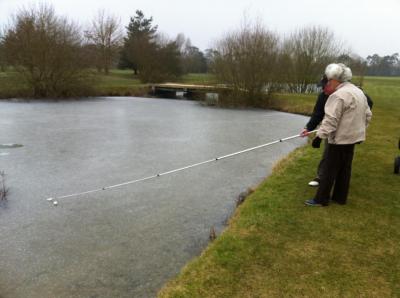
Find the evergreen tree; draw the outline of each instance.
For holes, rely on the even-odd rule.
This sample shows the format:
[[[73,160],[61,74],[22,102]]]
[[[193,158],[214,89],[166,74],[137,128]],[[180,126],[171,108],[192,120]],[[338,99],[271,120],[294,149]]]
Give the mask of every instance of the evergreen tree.
[[[131,17],[129,25],[126,27],[127,31],[127,37],[124,38],[124,46],[121,55],[121,59],[119,65],[123,68],[132,68],[136,74],[137,74],[143,61],[148,60],[143,56],[147,53],[153,52],[156,46],[155,42],[155,38],[158,26],[152,26],[153,18],[145,18],[144,14],[141,10],[137,10],[135,16]]]

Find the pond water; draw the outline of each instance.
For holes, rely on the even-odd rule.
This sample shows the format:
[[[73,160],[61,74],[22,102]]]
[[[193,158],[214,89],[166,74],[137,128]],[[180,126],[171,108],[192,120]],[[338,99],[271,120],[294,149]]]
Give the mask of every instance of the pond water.
[[[209,108],[192,101],[134,98],[95,98],[90,100],[49,102],[0,102],[0,144],[20,144],[24,146],[4,146],[0,148],[0,170],[6,173],[6,185],[9,189],[8,200],[0,202],[0,297],[153,297],[162,285],[177,274],[184,264],[202,251],[207,244],[211,226],[219,233],[234,209],[237,195],[248,187],[256,185],[269,174],[274,163],[306,140],[296,139],[152,180],[111,190],[60,200],[58,207],[53,207],[45,198],[84,191],[152,175],[241,150],[299,133],[308,118],[302,116],[263,110],[240,110]]]

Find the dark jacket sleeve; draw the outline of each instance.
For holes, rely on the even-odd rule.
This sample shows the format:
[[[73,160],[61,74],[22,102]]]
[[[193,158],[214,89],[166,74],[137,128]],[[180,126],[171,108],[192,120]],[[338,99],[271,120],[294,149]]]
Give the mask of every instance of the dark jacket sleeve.
[[[363,91],[365,96],[366,96],[369,108],[371,109],[369,110],[372,110],[373,104],[373,102],[369,95],[366,93],[365,92],[362,87],[358,86],[357,87]]]
[[[372,110],[373,104],[373,102],[369,95],[364,92],[365,95],[367,99],[368,105],[370,109],[371,110]]]
[[[313,112],[309,121],[306,125],[306,130],[310,131],[314,130],[321,122],[323,119],[325,114],[324,109],[327,100],[329,96],[322,92],[321,92],[318,97],[315,105],[314,108]]]

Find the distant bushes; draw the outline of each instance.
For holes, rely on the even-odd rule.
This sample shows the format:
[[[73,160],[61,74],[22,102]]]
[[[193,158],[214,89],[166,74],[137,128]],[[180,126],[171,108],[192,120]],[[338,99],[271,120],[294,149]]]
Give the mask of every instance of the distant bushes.
[[[101,77],[100,73],[111,76],[110,69],[117,67],[132,70],[132,78],[138,79],[143,83],[151,83],[181,80],[183,74],[209,72],[215,75],[216,83],[224,86],[218,101],[220,105],[265,107],[269,94],[276,91],[283,91],[289,93],[306,93],[318,91],[315,84],[319,79],[326,65],[332,62],[342,62],[350,66],[354,74],[359,76],[361,84],[364,74],[377,75],[398,75],[400,66],[398,53],[382,57],[378,55],[368,56],[366,60],[349,52],[328,28],[317,26],[310,26],[297,29],[285,37],[269,30],[260,23],[244,22],[243,26],[225,35],[210,49],[205,50],[205,54],[196,47],[181,32],[174,40],[158,32],[158,26],[153,24],[153,17],[148,18],[138,9],[126,28],[126,33],[122,30],[119,18],[100,11],[92,21],[92,25],[84,30],[66,18],[57,16],[50,5],[41,5],[19,10],[13,17],[7,27],[0,31],[0,74],[7,70],[5,79],[0,77],[0,98],[15,97],[70,97],[112,94],[136,94],[138,88],[115,90],[99,87],[97,82]]]
[[[279,52],[279,40],[277,36],[257,23],[256,25],[247,25],[239,30],[226,35],[223,39],[218,42],[214,55],[213,68],[217,78],[220,82],[228,85],[232,89],[221,94],[221,100],[230,105],[234,103],[241,105],[259,106],[267,92],[266,86],[271,83],[275,82],[277,78],[274,72],[277,68],[277,59]]]
[[[266,107],[269,93],[276,91],[295,92],[303,92],[315,91],[315,84],[321,76],[326,65],[334,60],[343,53],[341,45],[335,40],[334,34],[324,27],[308,27],[298,30],[283,40],[276,34],[266,29],[263,25],[247,23],[239,29],[228,34],[218,42],[212,57],[212,68],[220,84],[224,84],[230,88],[222,93],[218,102],[223,105]]]
[[[328,28],[313,26],[309,26],[297,30],[283,40],[279,57],[277,74],[280,82],[286,84],[287,91],[294,92],[305,93],[310,90],[310,85],[315,84],[321,77],[326,66],[336,60],[338,56],[342,55],[343,47],[336,39],[333,33]]]
[[[376,76],[400,76],[400,58],[399,53],[395,53],[391,55],[380,56],[377,54],[367,56],[367,63],[368,67],[367,71],[367,75]]]
[[[79,28],[73,23],[63,18],[57,17],[51,7],[43,5],[38,8],[22,9],[14,16],[13,21],[4,34],[2,45],[8,64],[19,74],[19,78],[34,97],[65,97],[82,95],[90,93],[92,79],[91,74],[88,70],[87,57],[82,45],[82,37]]]
[[[171,40],[166,36],[157,33],[158,26],[152,24],[153,18],[146,18],[141,10],[137,10],[135,16],[131,17],[129,25],[126,27],[127,31],[127,35],[124,39],[123,46],[121,52],[121,60],[119,64],[120,68],[131,68],[134,72],[143,83],[156,82],[161,82],[169,80],[175,80],[183,74],[181,62],[181,53],[177,41]]]

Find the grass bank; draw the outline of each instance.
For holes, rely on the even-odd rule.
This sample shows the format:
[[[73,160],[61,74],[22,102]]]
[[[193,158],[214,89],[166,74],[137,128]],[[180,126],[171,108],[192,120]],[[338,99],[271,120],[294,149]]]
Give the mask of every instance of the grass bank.
[[[97,82],[94,89],[97,96],[147,96],[149,91],[149,85],[141,83],[137,77],[132,74],[134,73],[130,70],[124,70],[112,69],[109,75],[98,75]],[[215,84],[215,80],[214,76],[207,74],[186,74],[179,79],[176,83],[195,84],[206,85],[211,84]]]
[[[90,96],[144,96],[148,94],[148,86],[142,83],[134,76],[132,71],[112,69],[109,75],[99,74],[94,71],[90,78],[92,82],[90,93]],[[22,81],[16,72],[10,70],[6,72],[0,72],[0,98],[17,98],[30,97],[32,93],[28,86],[27,86],[20,82]]]
[[[141,83],[139,79],[134,75],[132,70],[126,70],[112,69],[108,75],[101,74],[94,72],[90,79],[93,81],[92,89],[89,94],[92,96],[148,96],[149,89],[149,85]],[[4,72],[0,72],[0,98],[20,98],[29,97],[32,92],[29,87],[23,84],[17,73],[11,70]],[[180,78],[177,82],[181,83],[206,85],[215,83],[215,79],[213,75],[207,74],[186,74]]]
[[[306,115],[311,115],[315,103],[316,95],[312,94],[286,94],[278,93],[272,95],[268,100],[268,107],[271,109],[287,112]]]
[[[398,155],[397,143],[400,136],[400,78],[366,78],[364,87],[374,100],[373,119],[368,131],[367,142],[356,147],[349,201],[346,206],[332,205],[325,208],[308,208],[303,206],[303,201],[313,196],[315,190],[308,187],[307,183],[314,175],[322,150],[314,149],[309,146],[298,149],[276,165],[273,174],[261,184],[258,188],[237,210],[226,229],[202,254],[187,265],[176,279],[169,282],[159,293],[159,297],[384,297],[400,297],[400,176],[392,174],[394,157]],[[285,106],[297,98],[290,95],[280,95],[278,99]],[[300,97],[306,104],[309,113],[314,103],[314,97]]]
[[[114,69],[110,71],[109,75],[97,74],[96,81],[94,88],[94,92],[96,96],[144,96],[148,94],[148,87],[146,84],[142,84],[138,78],[134,76],[132,71]]]
[[[28,96],[30,91],[29,89],[25,84],[21,83],[21,81],[18,76],[16,72],[10,71],[6,72],[0,72],[0,99],[11,98],[17,98],[26,97]]]

